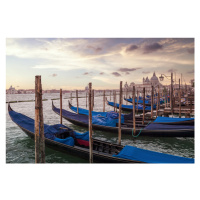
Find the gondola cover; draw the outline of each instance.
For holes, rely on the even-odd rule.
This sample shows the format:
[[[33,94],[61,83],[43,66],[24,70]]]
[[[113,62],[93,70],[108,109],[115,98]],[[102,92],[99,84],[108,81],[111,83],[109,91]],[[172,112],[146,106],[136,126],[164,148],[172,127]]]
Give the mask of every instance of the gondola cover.
[[[121,150],[119,154],[115,155],[112,155],[115,157],[127,159],[132,160],[137,160],[142,162],[153,163],[194,163],[194,159],[190,158],[186,158],[177,156],[173,156],[173,155],[156,152],[148,150],[142,149],[135,147],[126,145],[122,150]]]

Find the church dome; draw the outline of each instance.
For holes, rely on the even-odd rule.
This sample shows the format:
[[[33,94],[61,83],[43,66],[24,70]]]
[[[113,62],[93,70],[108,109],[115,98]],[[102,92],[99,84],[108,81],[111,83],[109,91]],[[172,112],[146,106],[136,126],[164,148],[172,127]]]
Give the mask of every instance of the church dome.
[[[155,71],[151,79],[151,81],[159,81],[156,75],[155,76]]]

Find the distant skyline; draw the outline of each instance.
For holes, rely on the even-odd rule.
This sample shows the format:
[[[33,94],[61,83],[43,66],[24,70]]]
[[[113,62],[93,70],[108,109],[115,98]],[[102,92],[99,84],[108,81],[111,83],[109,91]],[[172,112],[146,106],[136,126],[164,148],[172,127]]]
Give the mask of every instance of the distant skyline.
[[[8,89],[11,85],[17,89],[34,89],[35,75],[42,75],[42,86],[44,90],[61,88],[66,90],[83,89],[91,81],[94,89],[119,89],[119,81],[123,81],[123,86],[127,81],[129,85],[132,81],[137,84],[142,83],[142,78],[148,76],[150,80],[155,70],[157,78],[162,74],[170,76],[172,70],[174,73],[174,79],[176,74],[176,83],[178,83],[178,79],[181,78],[181,72],[183,77],[183,84],[190,84],[190,80],[194,78],[194,38],[103,38],[89,38],[85,39],[77,38],[24,38],[18,39],[8,38],[6,41],[6,89]],[[170,80],[165,79],[161,84],[170,84]]]

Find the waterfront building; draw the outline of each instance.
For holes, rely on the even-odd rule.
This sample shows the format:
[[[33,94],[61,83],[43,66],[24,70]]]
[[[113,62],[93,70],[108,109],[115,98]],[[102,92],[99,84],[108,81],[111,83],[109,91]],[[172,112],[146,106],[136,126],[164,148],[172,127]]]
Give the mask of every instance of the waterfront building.
[[[150,80],[147,75],[146,79],[145,77],[143,77],[142,82],[141,84],[136,84],[133,82],[131,82],[129,86],[127,83],[127,81],[124,86],[125,91],[132,91],[134,85],[137,92],[137,89],[141,94],[143,90],[143,88],[145,88],[146,94],[150,94],[151,90],[151,86],[153,85],[155,89],[157,89],[159,84],[160,91],[162,91],[163,90],[165,86],[164,86],[160,83],[158,78],[155,73],[154,71],[153,76],[152,76]]]
[[[7,94],[16,94],[17,92],[17,91],[13,86],[12,88],[12,84],[8,90],[7,89]]]

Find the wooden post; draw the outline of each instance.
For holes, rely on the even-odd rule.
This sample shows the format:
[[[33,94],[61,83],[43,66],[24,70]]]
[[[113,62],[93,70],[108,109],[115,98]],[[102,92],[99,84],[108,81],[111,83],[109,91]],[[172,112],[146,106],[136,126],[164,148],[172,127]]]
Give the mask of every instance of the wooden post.
[[[114,112],[116,112],[116,104],[115,106],[116,102],[116,91],[113,91],[114,104]]]
[[[157,119],[158,111],[158,105],[159,99],[158,98],[159,98],[157,94],[157,100],[156,111],[156,117]],[[159,87],[158,90],[159,92]]]
[[[62,89],[60,89],[60,124],[62,124]]]
[[[191,118],[192,108],[192,98],[190,94],[190,116]]]
[[[180,84],[180,78],[179,80],[179,118],[181,118],[181,97]]]
[[[144,126],[145,113],[145,86],[143,89],[143,119],[142,123]]]
[[[77,114],[79,114],[79,108],[78,95],[78,90],[76,90],[76,94],[77,106]]]
[[[170,98],[171,110],[172,116],[173,114],[173,73],[171,73],[171,87]]]
[[[152,84],[151,89],[152,87],[151,96],[151,118],[153,118],[153,112],[154,98],[154,88]]]
[[[41,154],[41,162],[44,163],[45,161],[45,146],[44,129],[43,117],[42,100],[42,89],[41,80],[41,76],[35,76],[35,126],[34,124],[35,128],[35,163],[39,163],[40,161],[40,152]]]
[[[39,76],[35,76],[35,163],[39,163],[40,162],[40,158],[39,153],[40,155],[39,142],[39,91],[40,93],[39,88]]]
[[[127,95],[128,92],[127,91],[128,89],[126,87],[126,98],[127,100],[128,93]],[[126,104],[126,106],[128,102],[126,100]]]
[[[160,109],[160,90],[159,89],[160,89],[158,84],[158,110]]]
[[[93,163],[93,146],[92,131],[92,102],[93,104],[92,100],[93,96],[92,98],[92,83],[89,83],[89,159],[90,163]]]
[[[103,112],[105,112],[105,91],[104,89],[103,96]]]
[[[166,107],[168,107],[168,88],[167,90],[167,96],[166,103]]]
[[[137,115],[138,113],[138,107],[139,95],[139,91],[137,89]]]
[[[94,102],[94,88],[92,91],[92,110],[93,112]]]
[[[45,163],[45,143],[44,128],[43,113],[42,97],[42,90],[41,75],[40,78],[40,85],[39,83],[40,89],[40,108],[39,112],[40,128],[40,143],[41,159],[41,163]]]
[[[134,136],[136,132],[135,116],[135,86],[133,86],[132,100],[133,108],[133,122]]]
[[[118,144],[121,145],[121,112],[122,98],[122,81],[120,81],[120,88],[119,103],[119,111],[118,126]]]
[[[87,107],[87,90],[86,92],[86,109]]]

